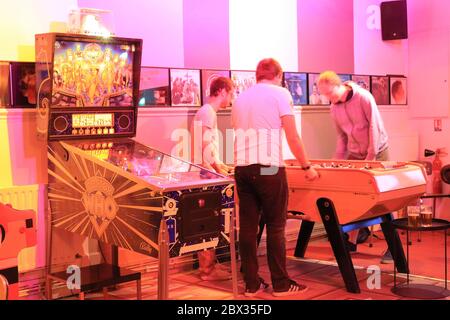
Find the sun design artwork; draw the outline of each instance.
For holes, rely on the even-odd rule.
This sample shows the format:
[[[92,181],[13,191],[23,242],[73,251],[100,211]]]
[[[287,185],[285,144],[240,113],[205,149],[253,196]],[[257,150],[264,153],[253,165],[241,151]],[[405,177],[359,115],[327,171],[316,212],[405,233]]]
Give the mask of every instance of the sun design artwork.
[[[163,209],[161,205],[162,197],[158,194],[151,194],[146,184],[137,180],[133,181],[122,176],[122,171],[111,166],[100,166],[106,162],[95,158],[95,154],[90,159],[77,148],[65,143],[57,143],[67,151],[67,161],[55,149],[56,144],[49,148],[48,156],[50,164],[48,172],[50,177],[49,190],[49,198],[52,215],[52,226],[108,243],[127,249],[149,254],[151,247],[151,255],[157,255],[159,250],[158,242],[158,235]],[[145,248],[142,248],[141,242],[146,242]]]
[[[89,177],[85,182],[86,190],[83,194],[82,199],[83,204],[91,222],[94,227],[97,234],[100,239],[111,222],[111,221],[115,219],[119,208],[113,197],[114,189],[110,182],[103,178],[98,176]]]

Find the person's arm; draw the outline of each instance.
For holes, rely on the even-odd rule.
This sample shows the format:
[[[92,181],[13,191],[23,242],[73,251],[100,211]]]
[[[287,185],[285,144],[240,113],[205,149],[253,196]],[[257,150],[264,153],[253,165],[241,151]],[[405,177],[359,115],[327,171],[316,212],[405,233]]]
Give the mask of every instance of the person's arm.
[[[218,147],[217,142],[213,139],[214,133],[211,128],[206,126],[202,126],[202,148],[203,166],[211,170],[212,169],[217,172],[223,174],[227,174],[230,172],[231,168],[226,165],[220,160]]]
[[[339,159],[345,159],[347,151],[348,138],[344,131],[339,126],[335,121],[335,125],[337,136],[336,148],[334,158]]]
[[[305,151],[303,142],[297,131],[294,115],[285,115],[281,117],[281,119],[283,128],[285,132],[287,141],[291,151],[299,162],[303,168],[309,168],[306,171],[306,176],[308,180],[313,180],[318,177],[318,173],[311,165]]]
[[[377,111],[378,109],[374,97],[365,97],[361,99],[361,101],[363,110],[366,118],[369,124],[368,146],[367,153],[365,160],[372,161],[376,159],[377,151],[378,153],[377,147],[379,138],[380,126],[381,119],[379,114]]]

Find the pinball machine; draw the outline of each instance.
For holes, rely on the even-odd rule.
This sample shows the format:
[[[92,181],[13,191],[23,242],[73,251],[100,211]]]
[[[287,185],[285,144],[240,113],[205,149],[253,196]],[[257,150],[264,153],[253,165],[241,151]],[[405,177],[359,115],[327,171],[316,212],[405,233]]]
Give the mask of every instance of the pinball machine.
[[[48,141],[48,222],[49,232],[48,265],[52,265],[51,255],[53,248],[68,240],[71,234],[100,241],[113,247],[113,265],[117,264],[117,247],[126,249],[159,259],[158,299],[168,298],[168,275],[169,259],[175,257],[221,246],[228,246],[233,240],[233,180],[142,144],[134,140],[136,130],[142,39],[108,38],[78,35],[50,33],[36,35],[36,69],[38,96],[38,135]],[[62,232],[57,241],[51,236],[57,232]]]
[[[331,246],[348,292],[359,293],[360,290],[351,258],[345,246],[343,234],[349,231],[376,224],[380,224],[390,251],[393,255],[395,266],[399,272],[407,272],[407,266],[402,246],[398,235],[391,225],[392,217],[392,212],[402,209],[425,193],[426,185],[426,173],[423,167],[418,163],[388,161],[384,162],[368,161],[311,160],[312,165],[320,175],[319,179],[312,181],[307,181],[300,165],[295,161],[287,161],[286,165],[289,190],[289,196],[288,209],[290,217],[302,220],[294,255],[303,259],[315,222],[323,222]]]

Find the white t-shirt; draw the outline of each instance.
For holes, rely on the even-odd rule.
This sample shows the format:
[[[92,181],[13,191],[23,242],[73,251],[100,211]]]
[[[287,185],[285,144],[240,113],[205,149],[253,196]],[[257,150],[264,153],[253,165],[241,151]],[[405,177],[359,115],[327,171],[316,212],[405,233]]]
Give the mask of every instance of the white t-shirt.
[[[240,94],[236,100],[232,108],[232,122],[235,136],[234,145],[234,160],[236,166],[242,166],[254,164],[260,164],[283,167],[284,163],[282,155],[282,126],[281,117],[287,115],[293,115],[292,107],[293,105],[292,97],[287,89],[276,85],[264,83],[258,83]]]
[[[207,161],[211,164],[219,161],[219,146],[217,120],[217,113],[210,104],[205,104],[195,114],[191,128],[191,133],[192,141],[191,146],[192,161],[196,164],[201,164],[205,161]],[[202,150],[202,138],[210,142],[207,150]],[[206,134],[201,131],[202,127],[206,127],[210,130]]]

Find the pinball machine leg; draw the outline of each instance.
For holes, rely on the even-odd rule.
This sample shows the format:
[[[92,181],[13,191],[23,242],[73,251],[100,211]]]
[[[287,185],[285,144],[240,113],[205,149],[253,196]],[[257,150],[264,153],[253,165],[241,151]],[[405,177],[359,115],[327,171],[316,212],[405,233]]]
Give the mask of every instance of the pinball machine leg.
[[[408,269],[404,252],[399,235],[398,236],[397,230],[394,229],[391,223],[393,219],[391,213],[384,215],[381,225],[382,230],[388,246],[390,252],[391,252],[397,271],[403,273],[408,273]]]
[[[341,227],[332,201],[326,198],[321,198],[317,200],[317,206],[319,211],[328,236],[331,245],[347,290],[348,291],[354,293],[360,293],[360,289],[352,261],[349,253],[345,246],[342,229]]]
[[[306,250],[314,227],[315,222],[312,221],[302,220],[300,229],[298,235],[298,237],[294,253],[294,256],[297,257],[303,258],[305,255]]]
[[[169,241],[168,237],[167,226],[163,217],[160,224],[159,243],[159,256],[158,279],[158,300],[168,300],[169,283],[168,285],[169,277],[169,257],[170,259],[169,252]]]
[[[231,261],[232,283],[232,288],[233,296],[236,300],[238,297],[238,275],[237,266],[236,243],[236,213],[234,208],[232,211],[231,217],[230,232],[230,247]]]
[[[45,270],[46,270],[44,291],[44,295],[47,300],[52,300],[52,282],[49,276],[51,273],[52,258],[53,242],[53,234],[51,212],[50,200],[47,200],[47,206],[45,209],[46,214],[45,216],[46,222],[45,226],[46,230],[46,242],[45,246],[46,256],[46,266]]]

